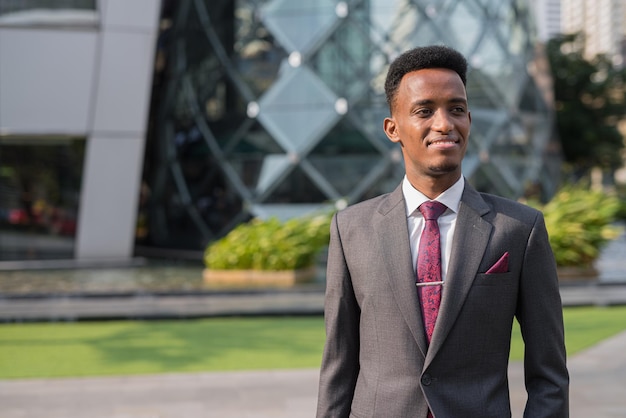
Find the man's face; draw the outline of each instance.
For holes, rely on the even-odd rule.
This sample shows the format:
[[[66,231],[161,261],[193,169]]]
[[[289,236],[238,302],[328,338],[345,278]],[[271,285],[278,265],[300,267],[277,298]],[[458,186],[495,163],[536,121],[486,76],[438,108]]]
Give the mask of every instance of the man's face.
[[[451,70],[439,68],[420,70],[408,73],[402,79],[392,109],[392,114],[390,118],[385,119],[384,126],[385,131],[390,140],[401,145],[408,179],[414,186],[422,181],[440,180],[451,184],[461,176],[461,163],[466,151],[471,122],[471,118],[468,108],[466,90],[458,74]]]

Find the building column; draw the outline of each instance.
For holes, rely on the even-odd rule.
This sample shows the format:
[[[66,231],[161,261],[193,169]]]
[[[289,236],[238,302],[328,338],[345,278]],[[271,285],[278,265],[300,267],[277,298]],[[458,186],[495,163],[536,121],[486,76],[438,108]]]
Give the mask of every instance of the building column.
[[[96,58],[99,71],[95,85],[91,112],[91,125],[88,134],[76,240],[75,255],[76,259],[131,259],[133,252],[136,220],[148,114],[149,110],[154,57],[160,9],[160,2],[152,0],[102,0],[98,2],[102,28]]]

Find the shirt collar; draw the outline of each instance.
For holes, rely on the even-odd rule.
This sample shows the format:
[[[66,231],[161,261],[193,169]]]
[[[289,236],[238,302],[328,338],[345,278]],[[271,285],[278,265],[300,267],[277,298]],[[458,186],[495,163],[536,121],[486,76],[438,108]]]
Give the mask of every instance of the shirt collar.
[[[438,196],[435,199],[448,207],[448,209],[456,213],[458,212],[462,195],[464,188],[464,178],[462,175],[459,180]],[[407,217],[411,216],[421,204],[430,199],[413,187],[410,183],[405,174],[402,184],[402,189],[405,200],[406,210]]]

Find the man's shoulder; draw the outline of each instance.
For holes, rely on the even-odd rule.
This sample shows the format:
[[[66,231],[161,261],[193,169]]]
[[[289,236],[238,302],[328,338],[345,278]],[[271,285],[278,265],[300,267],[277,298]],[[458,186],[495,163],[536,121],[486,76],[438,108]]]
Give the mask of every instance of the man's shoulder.
[[[340,210],[337,214],[338,216],[351,217],[357,216],[361,214],[375,212],[380,208],[381,204],[389,198],[389,192],[381,195],[357,202],[350,205],[344,209]]]
[[[358,214],[384,211],[386,207],[392,207],[401,202],[396,193],[391,191],[390,193],[386,193],[358,202],[352,204],[338,212],[346,216],[354,216]]]
[[[480,192],[481,197],[494,212],[508,216],[531,222],[534,222],[537,216],[542,214],[539,210],[523,203],[512,199],[488,193]]]

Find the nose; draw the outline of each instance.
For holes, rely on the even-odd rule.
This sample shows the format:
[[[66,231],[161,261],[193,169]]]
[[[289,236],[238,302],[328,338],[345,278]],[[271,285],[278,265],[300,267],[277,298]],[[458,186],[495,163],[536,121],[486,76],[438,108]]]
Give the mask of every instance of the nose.
[[[443,133],[448,133],[454,129],[454,124],[452,120],[451,115],[446,111],[440,108],[435,114],[433,120],[432,126],[432,130]]]

